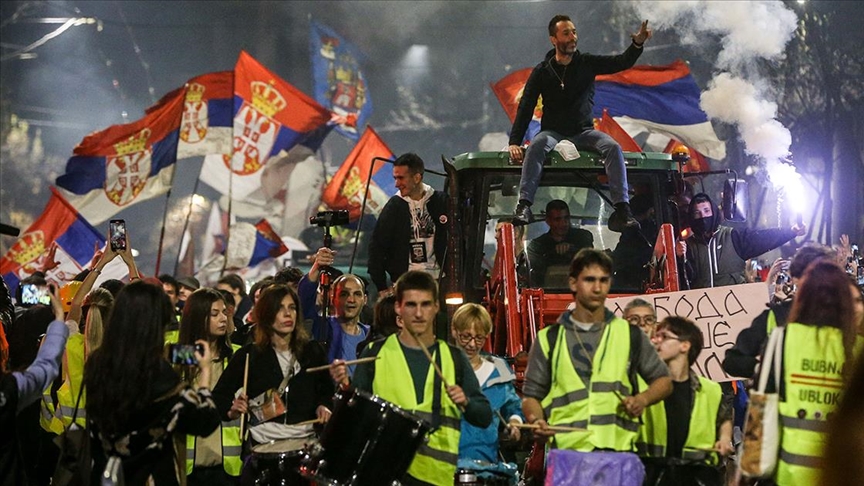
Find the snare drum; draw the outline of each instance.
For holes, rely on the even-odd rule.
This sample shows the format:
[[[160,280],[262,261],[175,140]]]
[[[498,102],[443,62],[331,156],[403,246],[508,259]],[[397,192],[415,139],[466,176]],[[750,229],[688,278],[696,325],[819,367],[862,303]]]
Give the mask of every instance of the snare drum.
[[[357,390],[339,390],[335,396],[333,412],[321,435],[319,443],[310,448],[301,471],[319,484],[336,485],[389,485],[403,476],[408,469],[417,450],[424,441],[430,429],[424,421],[379,397]]]
[[[307,445],[316,442],[313,437],[297,439],[287,439],[272,441],[256,445],[252,449],[252,453],[242,471],[241,486],[263,486],[267,485],[284,486],[306,486],[312,484],[300,475],[299,470]]]

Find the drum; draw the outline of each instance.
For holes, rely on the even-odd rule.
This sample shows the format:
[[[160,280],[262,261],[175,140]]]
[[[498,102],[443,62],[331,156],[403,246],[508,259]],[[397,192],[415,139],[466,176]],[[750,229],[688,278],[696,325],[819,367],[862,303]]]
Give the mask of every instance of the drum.
[[[287,439],[272,441],[254,446],[241,475],[241,486],[263,486],[267,485],[284,486],[306,486],[312,483],[301,475],[299,469],[307,444],[314,443],[315,439],[311,437],[297,439]]]
[[[417,450],[425,440],[430,428],[423,420],[380,398],[358,390],[339,390],[335,396],[333,413],[325,426],[318,443],[310,448],[301,468],[303,474],[314,479],[319,485],[389,485],[403,476],[411,463]]]
[[[516,464],[506,463],[490,463],[478,460],[472,460],[463,458],[458,461],[457,469],[454,479],[454,486],[513,486],[518,484],[518,469]]]

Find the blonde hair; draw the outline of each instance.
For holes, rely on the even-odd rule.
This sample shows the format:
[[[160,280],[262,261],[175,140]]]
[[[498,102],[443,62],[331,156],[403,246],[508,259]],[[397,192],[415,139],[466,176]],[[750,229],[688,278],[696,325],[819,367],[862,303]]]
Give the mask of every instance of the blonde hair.
[[[99,348],[102,342],[104,331],[104,322],[107,322],[110,313],[113,307],[114,299],[112,294],[108,291],[102,288],[95,288],[86,297],[82,306],[89,306],[89,310],[87,314],[85,329],[85,355],[89,355],[93,351]]]
[[[492,323],[491,318],[487,310],[480,305],[473,303],[468,303],[459,307],[453,315],[451,327],[457,330],[468,330],[472,325],[476,327],[478,331],[486,335],[490,334],[492,330]]]

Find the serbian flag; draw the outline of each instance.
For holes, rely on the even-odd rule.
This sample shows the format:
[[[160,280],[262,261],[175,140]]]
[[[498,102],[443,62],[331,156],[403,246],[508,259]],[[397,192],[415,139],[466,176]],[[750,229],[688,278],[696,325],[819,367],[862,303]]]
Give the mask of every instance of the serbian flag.
[[[348,210],[350,220],[355,221],[360,218],[367,180],[371,169],[372,173],[366,204],[366,213],[377,215],[396,190],[390,165],[382,160],[372,161],[377,157],[393,160],[395,156],[371,126],[367,126],[363,135],[324,189],[321,200],[330,208],[336,210]]]
[[[497,82],[490,85],[498,100],[504,109],[511,123],[514,121],[519,103],[521,99],[524,87],[531,73],[533,68],[526,68],[509,74]],[[523,144],[527,144],[540,130],[542,114],[542,96],[539,96],[534,111],[533,116],[523,139]]]
[[[690,155],[690,160],[683,166],[682,171],[685,173],[710,171],[710,165],[704,156],[692,147],[688,147]],[[663,151],[665,153],[672,153],[676,146],[681,145],[686,145],[674,139],[670,139]]]
[[[355,45],[349,42],[332,29],[314,21],[310,21],[310,50],[313,78],[313,97],[323,106],[332,110],[342,121],[334,127],[337,132],[353,140],[357,140],[360,135],[357,126],[363,126],[372,112],[372,103],[361,64],[365,57]]]
[[[231,194],[233,199],[242,199],[261,187],[262,169],[271,157],[309,139],[311,134],[320,135],[331,118],[331,112],[297,89],[268,70],[245,51],[241,51],[234,70],[233,123],[232,149],[230,154],[207,156],[202,167],[200,179],[223,194]]]
[[[595,83],[594,116],[600,119],[605,109],[632,138],[642,133],[659,134],[679,140],[710,158],[721,159],[725,157],[725,143],[719,140],[706,114],[700,107],[700,91],[686,63],[679,60],[664,66],[639,66],[614,74],[597,76]]]
[[[178,159],[209,155],[230,153],[232,131],[234,71],[207,73],[190,79],[183,87],[168,94],[154,106],[148,109],[147,113],[159,108],[164,102],[168,101],[180,90],[185,90],[185,102],[180,127],[177,155]]]
[[[241,222],[231,225],[228,239],[227,254],[228,261],[225,268],[242,268],[255,266],[262,261],[269,258],[275,258],[287,252],[288,248],[266,220],[262,219],[253,226],[249,223]]]
[[[89,264],[97,248],[102,248],[105,244],[105,238],[90,224],[52,187],[51,198],[40,216],[23,234],[4,257],[0,258],[0,273],[10,289],[14,291],[20,280],[29,276],[38,271],[45,271],[47,280],[51,283],[60,286],[69,281]]]
[[[603,114],[601,119],[595,119],[594,124],[596,129],[609,135],[620,145],[623,151],[634,152],[642,152],[641,148],[625,130],[609,115],[607,110],[603,109]]]
[[[61,193],[68,201],[89,222],[96,224],[103,222],[124,208],[167,192],[171,185],[177,154],[179,128],[184,106],[185,90],[177,90],[170,99],[164,100],[140,120],[124,125],[115,125],[85,137],[73,151],[74,155],[68,160],[65,173],[55,180]]]

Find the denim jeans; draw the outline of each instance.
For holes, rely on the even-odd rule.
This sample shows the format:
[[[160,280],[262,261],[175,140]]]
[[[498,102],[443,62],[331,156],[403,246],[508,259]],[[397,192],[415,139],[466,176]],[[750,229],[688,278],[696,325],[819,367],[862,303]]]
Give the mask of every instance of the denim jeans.
[[[615,204],[622,202],[629,202],[628,187],[623,153],[617,142],[607,134],[590,128],[572,137],[565,137],[554,131],[542,131],[530,142],[523,159],[520,186],[520,198],[533,203],[543,170],[543,163],[548,153],[562,140],[569,140],[580,150],[596,151],[604,157],[604,164],[609,183],[611,200]]]

